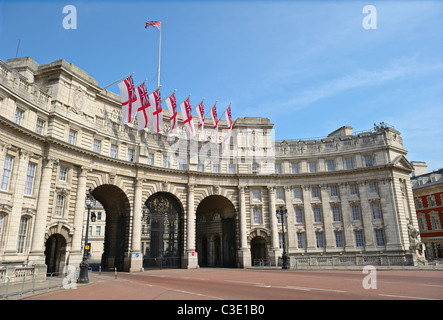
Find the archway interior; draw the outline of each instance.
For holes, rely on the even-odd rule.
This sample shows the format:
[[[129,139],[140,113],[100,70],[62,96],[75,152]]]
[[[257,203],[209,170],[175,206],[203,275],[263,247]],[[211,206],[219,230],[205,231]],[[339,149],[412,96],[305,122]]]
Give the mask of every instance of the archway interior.
[[[144,259],[143,265],[147,268],[181,268],[181,258],[183,238],[183,211],[178,201],[172,195],[163,192],[159,192],[150,196],[145,203],[143,210],[143,221],[142,236]]]
[[[106,213],[106,222],[104,248],[101,263],[102,269],[111,269],[116,268],[119,270],[125,270],[126,268],[125,261],[127,260],[129,249],[129,242],[130,210],[130,203],[125,193],[119,188],[113,185],[101,185],[93,190],[92,193],[95,199],[101,203]]]
[[[252,265],[262,265],[267,259],[267,244],[266,239],[260,236],[255,236],[251,241],[251,255]]]
[[[66,241],[64,237],[60,234],[53,234],[46,240],[45,247],[45,263],[47,266],[47,273],[53,274],[51,273],[61,274],[64,264],[66,252]]]
[[[235,208],[229,199],[218,195],[212,195],[201,201],[197,208],[196,212],[197,228],[196,226],[197,249],[200,266],[225,267],[237,267],[236,250],[237,245],[236,240],[236,226],[235,219],[236,215]]]

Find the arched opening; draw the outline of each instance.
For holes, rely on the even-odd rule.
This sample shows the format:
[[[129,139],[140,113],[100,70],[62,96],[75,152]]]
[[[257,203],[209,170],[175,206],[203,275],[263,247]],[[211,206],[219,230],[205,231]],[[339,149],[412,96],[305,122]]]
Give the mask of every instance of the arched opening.
[[[130,203],[126,195],[119,187],[112,185],[100,185],[91,192],[95,199],[101,203],[106,213],[106,220],[105,237],[102,257],[101,262],[102,269],[111,269],[116,268],[119,270],[127,270],[129,266],[127,266],[129,251],[129,244],[130,208]]]
[[[64,237],[60,234],[53,234],[46,240],[45,247],[45,263],[47,266],[47,273],[61,273],[63,269],[65,264],[66,252],[66,241]]]
[[[150,196],[145,203],[143,210],[142,233],[143,266],[147,268],[181,268],[181,259],[183,244],[183,212],[182,207],[178,200],[170,194],[162,192],[158,192]]]
[[[251,261],[253,266],[255,266],[264,265],[268,259],[267,254],[267,244],[266,239],[260,236],[257,236],[252,239],[250,243],[251,245]]]
[[[237,267],[237,248],[236,225],[235,221],[236,217],[235,207],[228,198],[218,195],[211,195],[202,200],[198,206],[196,212],[196,218],[197,224],[196,231],[197,239],[202,239],[197,242],[197,248],[200,266]]]

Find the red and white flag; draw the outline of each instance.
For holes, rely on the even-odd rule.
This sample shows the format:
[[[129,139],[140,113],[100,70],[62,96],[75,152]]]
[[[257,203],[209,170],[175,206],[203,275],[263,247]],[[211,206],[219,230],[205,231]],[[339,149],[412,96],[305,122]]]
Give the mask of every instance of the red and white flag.
[[[176,103],[175,90],[171,95],[166,98],[165,100],[170,116],[170,126],[171,128],[169,134],[174,133],[176,132],[177,124],[177,107]]]
[[[152,111],[152,125],[150,125],[151,129],[151,133],[160,133],[163,129],[163,111],[161,105],[160,88],[158,88],[152,92],[149,96],[149,102],[153,108]]]
[[[217,103],[216,101],[211,109],[211,115],[213,122],[214,125],[213,128],[215,132],[215,141],[217,144],[218,140],[218,123],[219,121],[217,116],[216,107],[216,103]]]
[[[183,123],[187,132],[189,137],[195,138],[195,132],[193,119],[192,112],[192,108],[190,103],[189,96],[180,104],[183,119]]]
[[[225,113],[226,114],[227,128],[228,131],[223,140],[224,143],[229,144],[232,132],[232,128],[233,124],[231,113],[231,103],[230,103]]]
[[[204,123],[204,113],[203,100],[198,104],[197,108],[198,120],[199,118],[200,135],[201,141],[203,141],[205,140]]]
[[[136,107],[137,129],[140,130],[146,129],[151,124],[152,120],[152,110],[151,105],[149,101],[148,95],[145,84],[144,82],[136,88],[137,100],[134,104]]]
[[[137,102],[137,97],[134,86],[133,81],[132,75],[127,78],[119,83],[118,82],[118,87],[119,87],[122,105],[122,114],[121,125],[128,124],[126,123],[131,123],[137,111],[133,105],[136,100]]]

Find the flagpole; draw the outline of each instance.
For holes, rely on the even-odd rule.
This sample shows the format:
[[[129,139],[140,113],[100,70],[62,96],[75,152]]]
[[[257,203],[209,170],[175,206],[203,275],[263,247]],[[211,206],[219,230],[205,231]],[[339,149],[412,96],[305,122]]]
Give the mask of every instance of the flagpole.
[[[176,88],[172,93],[170,93],[167,97],[162,100],[162,102],[169,98],[170,96],[176,92]]]
[[[161,57],[161,25],[162,25],[160,21],[159,32],[160,30],[159,39],[159,48],[158,65],[158,87],[160,87],[160,65],[161,59],[160,61]]]
[[[133,72],[127,75],[128,76],[123,77],[120,79],[116,81],[115,81],[108,85],[104,87],[102,88],[105,89],[108,87],[109,87],[114,84],[126,78],[127,78],[133,74],[135,73]]]
[[[137,87],[146,81],[147,81],[147,78],[145,78],[145,79],[133,87]]]
[[[230,104],[228,106],[219,118],[220,120],[226,112],[227,110],[230,106],[232,102],[230,102]]]
[[[179,106],[192,95],[190,93],[188,96],[179,103],[177,105]]]
[[[193,109],[192,107],[192,111],[198,107],[204,100],[206,98],[203,98]]]

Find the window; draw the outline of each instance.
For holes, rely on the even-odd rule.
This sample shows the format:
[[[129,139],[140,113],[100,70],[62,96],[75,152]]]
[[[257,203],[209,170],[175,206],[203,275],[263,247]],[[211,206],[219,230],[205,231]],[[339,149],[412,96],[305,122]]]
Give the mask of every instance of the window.
[[[372,194],[377,194],[378,192],[377,183],[375,182],[369,182],[369,192]]]
[[[253,200],[260,200],[260,190],[254,189],[252,191],[252,196]]]
[[[358,195],[358,188],[357,184],[350,184],[350,195]]]
[[[163,156],[163,168],[169,168],[169,160],[168,156]]]
[[[321,208],[317,207],[315,207],[313,208],[314,218],[314,222],[320,222],[322,221]]]
[[[213,162],[212,167],[213,174],[214,173],[219,173],[219,163],[217,162]]]
[[[416,208],[419,209],[423,208],[423,203],[421,198],[418,198],[415,200]]]
[[[344,246],[343,236],[343,232],[341,231],[335,231],[334,234],[335,232],[336,247],[339,248],[343,248]]]
[[[95,234],[96,236],[100,236],[101,234],[101,226],[96,226],[96,230]]]
[[[316,238],[317,248],[324,248],[324,233],[322,232],[316,232]]]
[[[378,203],[374,203],[371,205],[372,215],[373,219],[376,220],[380,220],[382,218],[381,216],[380,205]]]
[[[333,220],[335,222],[340,222],[341,220],[340,208],[335,206],[333,208],[332,206]]]
[[[64,196],[59,194],[60,195],[57,195],[56,199],[55,216],[58,217],[63,217],[64,208],[64,204],[65,198]]]
[[[36,122],[36,128],[35,130],[37,134],[43,134],[44,132],[45,125],[45,121],[39,118],[38,118]]]
[[[22,124],[23,119],[24,115],[24,110],[17,108],[15,114],[14,122],[19,125]]]
[[[197,167],[197,171],[202,172],[204,171],[204,165],[202,161],[198,161]]]
[[[361,230],[356,230],[354,231],[355,241],[356,247],[360,247],[358,248],[364,247],[363,231]]]
[[[258,174],[259,172],[259,164],[257,163],[253,163],[252,166],[252,173],[254,174]]]
[[[428,202],[428,207],[432,207],[436,206],[435,196],[432,195],[427,198]]]
[[[59,180],[62,181],[66,181],[67,177],[68,168],[61,166],[60,165]]]
[[[431,222],[432,230],[437,230],[441,229],[441,227],[440,220],[438,216],[431,216]]]
[[[261,224],[261,210],[256,208],[254,209],[253,210],[253,218],[254,224]]]
[[[17,253],[22,253],[24,252],[26,236],[27,236],[28,226],[29,218],[27,217],[21,217],[19,228],[18,236]]]
[[[70,129],[69,132],[69,136],[68,140],[69,144],[74,145],[76,144],[77,135],[77,131]]]
[[[372,167],[373,165],[373,159],[372,155],[366,155],[368,156],[364,156],[364,159],[365,167]]]
[[[295,212],[296,223],[303,223],[303,210],[301,208],[297,208],[296,207]]]
[[[98,221],[102,220],[102,212],[100,211],[98,213],[97,211],[96,217],[97,222]]]
[[[97,153],[100,153],[101,151],[101,141],[96,139],[94,139],[93,146],[93,151]]]
[[[4,215],[0,214],[0,240],[2,237],[2,228],[4,219]]]
[[[154,161],[154,155],[152,153],[148,153],[147,162],[148,165],[153,165]]]
[[[360,207],[357,205],[352,205],[351,208],[352,214],[352,218],[354,221],[358,221],[361,220],[360,211]]]
[[[132,162],[134,161],[134,150],[132,149],[127,149],[127,161]]]
[[[294,199],[300,200],[302,199],[301,188],[299,187],[294,187],[293,191],[294,195]]]
[[[426,218],[422,217],[421,217],[419,218],[418,219],[419,227],[421,231],[426,231],[427,229],[427,225]]]
[[[297,237],[298,247],[300,249],[304,249],[305,247],[305,234],[303,233],[297,233]]]
[[[3,175],[1,185],[1,190],[8,190],[9,183],[11,175],[12,169],[12,167],[13,157],[9,155],[6,155],[4,163]]]
[[[327,160],[327,171],[335,171],[335,164],[334,160]]]
[[[330,196],[333,197],[337,197],[338,195],[338,187],[335,185],[331,185],[330,188]]]
[[[317,170],[316,162],[310,162],[308,163],[309,167],[309,171],[310,173],[314,173],[318,171]]]
[[[284,199],[283,196],[283,189],[281,188],[276,188],[276,199],[282,200]]]
[[[117,158],[118,154],[118,146],[114,144],[111,144],[110,155],[111,158]]]
[[[345,158],[345,165],[346,169],[353,169],[354,167],[353,159],[351,158]]]
[[[280,174],[282,173],[281,170],[281,164],[277,164],[276,162],[275,167],[275,172],[276,174]]]
[[[179,169],[182,170],[186,170],[186,160],[182,158],[179,158]]]
[[[298,174],[299,172],[299,164],[297,163],[292,163],[292,173],[294,174]]]
[[[228,169],[230,174],[234,174],[236,173],[235,168],[235,164],[233,163],[229,163],[229,167]]]
[[[32,193],[33,184],[34,180],[36,164],[30,162],[28,165],[27,175],[26,177],[25,190],[24,194],[27,195],[31,195]]]
[[[377,229],[376,231],[375,229],[376,243],[376,244],[378,247],[385,246],[385,238],[383,230]]]
[[[313,199],[317,199],[321,196],[320,195],[319,187],[312,187],[311,190],[312,197]]]

